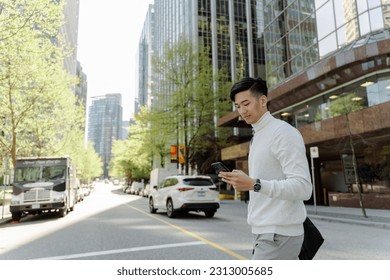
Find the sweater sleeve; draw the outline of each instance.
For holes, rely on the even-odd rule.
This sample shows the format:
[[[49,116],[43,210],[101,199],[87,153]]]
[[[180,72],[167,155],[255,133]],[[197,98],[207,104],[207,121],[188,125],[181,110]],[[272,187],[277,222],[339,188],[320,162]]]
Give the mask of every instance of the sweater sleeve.
[[[308,163],[303,139],[298,130],[289,125],[284,125],[279,127],[274,131],[273,138],[273,143],[270,148],[275,157],[279,161],[284,177],[285,178],[277,180],[261,180],[262,186],[261,193],[265,194],[271,198],[275,198],[283,200],[308,200],[311,196],[312,190],[312,186]]]

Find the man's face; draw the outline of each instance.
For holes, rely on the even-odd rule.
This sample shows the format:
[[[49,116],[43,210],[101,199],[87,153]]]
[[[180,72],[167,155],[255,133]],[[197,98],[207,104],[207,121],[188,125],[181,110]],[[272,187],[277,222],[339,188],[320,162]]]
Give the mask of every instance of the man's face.
[[[253,124],[257,122],[267,110],[267,99],[265,95],[259,97],[255,97],[251,94],[249,90],[243,91],[236,94],[234,103],[239,114],[244,119],[247,124]]]

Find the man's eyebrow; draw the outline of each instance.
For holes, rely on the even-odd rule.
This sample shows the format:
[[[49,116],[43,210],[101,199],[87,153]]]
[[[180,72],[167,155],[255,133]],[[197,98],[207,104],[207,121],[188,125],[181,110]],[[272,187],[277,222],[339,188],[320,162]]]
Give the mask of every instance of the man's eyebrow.
[[[235,104],[236,106],[242,104],[246,102],[249,102],[249,100],[247,99],[244,100],[239,103],[236,103],[235,101]]]

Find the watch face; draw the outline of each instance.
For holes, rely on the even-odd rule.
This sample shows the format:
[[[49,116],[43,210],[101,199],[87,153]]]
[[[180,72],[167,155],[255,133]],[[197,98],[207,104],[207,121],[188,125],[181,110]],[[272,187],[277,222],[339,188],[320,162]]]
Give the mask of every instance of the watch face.
[[[257,181],[254,185],[253,187],[255,192],[256,192],[260,191],[261,187],[261,184],[258,179]]]

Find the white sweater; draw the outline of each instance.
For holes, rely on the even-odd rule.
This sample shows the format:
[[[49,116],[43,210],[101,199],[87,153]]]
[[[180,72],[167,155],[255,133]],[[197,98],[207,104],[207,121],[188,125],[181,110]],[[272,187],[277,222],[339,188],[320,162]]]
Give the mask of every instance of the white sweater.
[[[310,198],[312,191],[312,184],[305,149],[304,142],[301,135],[298,130],[290,125],[286,122],[275,118],[267,111],[256,124],[252,125],[255,131],[251,145],[248,159],[249,163],[249,175],[251,178],[260,179],[262,187],[259,193],[250,190],[250,199],[248,207],[248,222],[252,227],[253,234],[271,233],[275,233],[288,236],[295,236],[303,234],[303,222],[306,217],[306,211],[303,201]]]

